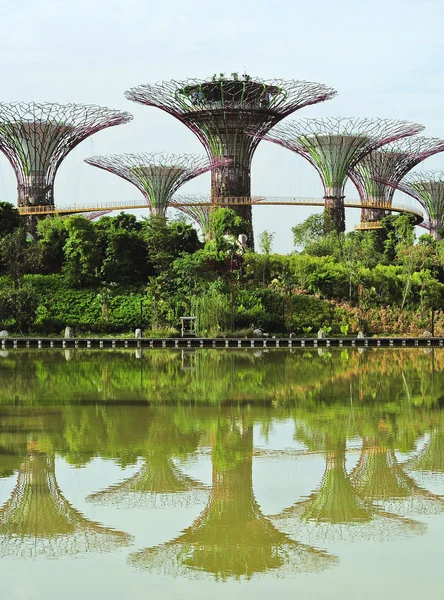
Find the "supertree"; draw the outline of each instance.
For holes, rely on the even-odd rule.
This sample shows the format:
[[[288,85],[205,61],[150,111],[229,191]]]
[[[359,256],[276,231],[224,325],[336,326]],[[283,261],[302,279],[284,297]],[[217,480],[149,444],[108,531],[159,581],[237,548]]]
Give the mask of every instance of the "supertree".
[[[130,100],[143,104],[158,107],[184,123],[201,141],[210,157],[231,159],[230,163],[212,171],[211,194],[214,202],[224,206],[223,197],[249,197],[251,193],[251,160],[261,137],[282,119],[299,109],[334,97],[337,91],[322,84],[300,81],[262,80],[233,73],[228,79],[222,74],[207,80],[195,80],[162,82],[154,85],[141,85],[126,92],[126,97]],[[251,222],[251,206],[245,205],[235,209],[241,216]],[[251,137],[246,130],[253,132],[259,137]]]
[[[210,233],[211,206],[209,198],[205,196],[191,195],[181,195],[179,196],[175,196],[170,204],[170,206],[179,210],[193,219],[198,224],[202,231],[203,237],[208,238]]]
[[[180,155],[157,153],[141,153],[139,154],[127,154],[90,157],[84,161],[89,164],[113,173],[135,185],[143,194],[152,213],[160,216],[164,216],[172,196],[183,184],[197,176],[227,163],[227,159],[217,160],[212,160],[196,155]]]
[[[54,182],[57,171],[62,161],[70,151],[87,137],[105,128],[129,122],[133,117],[128,113],[92,105],[14,102],[16,103],[0,103],[0,148],[8,158],[15,172],[18,185],[18,206],[47,205],[54,206]],[[30,217],[31,223],[35,221],[35,217]]]
[[[436,138],[410,137],[388,144],[377,150],[372,151],[360,160],[349,173],[350,178],[356,186],[361,200],[367,204],[376,206],[373,208],[363,208],[361,214],[361,222],[377,222],[386,216],[386,212],[381,206],[391,207],[396,187],[412,168],[429,157],[444,150],[444,141]]]
[[[276,528],[268,518],[264,516],[254,496],[252,482],[253,426],[244,414],[237,419],[230,417],[225,419],[221,416],[211,425],[213,484],[208,503],[199,517],[175,539],[160,546],[145,549],[129,555],[129,562],[137,567],[174,575],[184,572],[189,576],[194,572],[196,576],[208,574],[219,580],[249,578],[268,570],[287,569],[291,572],[319,572],[337,563],[337,558],[324,551],[293,540]]]
[[[338,118],[329,117],[320,119],[307,119],[280,124],[269,133],[259,134],[261,138],[269,140],[297,153],[307,159],[317,170],[323,182],[326,218],[326,229],[334,229],[340,232],[345,230],[344,190],[348,175],[355,165],[373,150],[397,139],[413,135],[421,131],[424,127],[418,124],[386,119],[350,118]]]
[[[53,558],[63,555],[75,555],[90,552],[106,552],[129,544],[132,540],[131,535],[104,526],[89,520],[72,506],[64,497],[59,488],[55,475],[55,464],[54,455],[40,452],[36,443],[29,442],[28,451],[19,469],[16,484],[10,498],[0,509],[0,556],[13,556],[28,557],[45,556]]]
[[[428,220],[427,226],[433,236],[436,240],[440,240],[440,229],[443,225],[444,213],[444,171],[438,172],[427,171],[408,173],[396,186],[396,188],[417,200],[426,211]]]

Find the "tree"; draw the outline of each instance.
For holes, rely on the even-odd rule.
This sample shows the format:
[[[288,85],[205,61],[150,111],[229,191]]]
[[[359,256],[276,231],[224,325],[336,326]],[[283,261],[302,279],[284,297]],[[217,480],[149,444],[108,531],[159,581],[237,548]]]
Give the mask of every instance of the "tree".
[[[66,220],[57,216],[49,216],[37,222],[37,231],[39,242],[42,252],[42,267],[45,273],[57,273],[61,271],[64,263],[64,246],[68,237],[68,232],[66,226]]]
[[[7,202],[0,202],[0,237],[12,233],[15,229],[19,227],[21,223],[21,218],[18,210],[11,204]]]
[[[164,217],[152,215],[142,225],[142,234],[147,246],[147,258],[154,268],[155,273],[159,274],[163,274],[171,267],[174,260],[179,257],[185,254],[194,252],[203,246],[198,238],[197,232],[192,226],[182,222],[174,222],[169,224]]]
[[[259,236],[259,248],[262,253],[268,256],[272,253],[273,244],[275,233],[264,230]]]
[[[27,331],[35,320],[38,303],[38,298],[33,286],[26,282],[19,282],[21,283],[8,288],[5,287],[0,290],[0,314],[3,320],[13,319],[15,325],[19,331]]]
[[[293,227],[292,229],[293,235],[293,239],[295,247],[300,247],[304,249],[309,245],[319,241],[320,238],[324,236],[325,232],[325,217],[323,213],[318,214],[314,214],[310,216],[302,223]]]
[[[100,265],[100,254],[97,242],[97,236],[93,224],[83,216],[73,216],[66,220],[66,227],[68,235],[67,239],[63,248],[65,260],[63,271],[69,284],[73,286],[80,286],[97,281],[97,272]]]
[[[414,227],[414,221],[413,216],[405,214],[399,215],[391,215],[381,220],[381,224],[386,233],[386,239],[384,243],[384,257],[389,264],[395,262],[400,245],[403,246],[412,246],[415,240]]]
[[[40,255],[38,245],[34,242],[28,240],[26,231],[24,227],[19,227],[3,237],[0,241],[0,273],[2,269],[5,274],[9,275],[14,285],[18,285],[22,279],[24,274],[35,271],[38,267],[40,263]]]
[[[208,242],[209,246],[214,246],[216,252],[230,253],[240,234],[248,234],[250,227],[247,221],[241,218],[234,210],[225,208],[218,208],[212,213],[210,229],[212,234],[213,239]]]

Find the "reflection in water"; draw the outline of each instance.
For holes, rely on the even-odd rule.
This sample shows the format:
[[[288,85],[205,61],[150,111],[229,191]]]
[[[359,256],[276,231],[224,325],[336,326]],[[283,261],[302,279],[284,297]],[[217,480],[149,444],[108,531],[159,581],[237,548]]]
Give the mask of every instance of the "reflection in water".
[[[89,552],[105,552],[130,544],[131,536],[88,520],[65,499],[58,486],[55,475],[55,457],[39,451],[37,446],[30,442],[28,453],[19,469],[16,484],[9,500],[0,508],[0,555],[4,556],[11,555],[25,557],[36,557],[40,555],[56,558],[65,555],[73,555]]]
[[[347,433],[354,435],[356,411],[330,410],[321,410],[305,416],[305,421],[296,423],[296,437],[305,443],[311,451],[321,450],[325,455],[325,470],[319,486],[308,498],[295,504],[274,517],[274,521],[286,530],[296,534],[305,533],[309,539],[345,539],[369,538],[388,539],[402,535],[419,534],[425,532],[425,526],[419,522],[403,518],[399,515],[383,510],[373,503],[374,497],[363,494],[359,487],[355,485],[346,470],[346,453]]]
[[[439,411],[435,413],[435,419],[432,419],[429,435],[429,440],[419,454],[411,459],[408,464],[408,468],[415,474],[415,477],[420,479],[425,485],[442,482],[444,481],[444,415]]]
[[[212,435],[212,490],[206,507],[198,519],[177,538],[161,546],[140,551],[130,555],[129,562],[136,566],[159,571],[165,574],[178,574],[183,566],[192,568],[196,571],[211,573],[217,578],[246,577],[271,569],[277,569],[285,565],[293,572],[310,572],[319,571],[336,563],[336,558],[318,549],[295,542],[276,528],[262,513],[253,493],[252,480],[253,428],[246,418],[239,421],[219,420],[215,423]]]
[[[350,539],[357,547],[374,539],[387,541],[422,534],[427,529],[420,517],[443,512],[443,498],[428,489],[429,484],[444,483],[444,420],[440,408],[444,394],[444,349],[426,353],[410,350],[307,352],[192,351],[147,350],[136,358],[133,352],[81,352],[73,350],[67,362],[64,352],[11,352],[0,361],[0,493],[5,478],[16,477],[15,487],[0,509],[0,558],[74,555],[120,549],[120,564],[166,575],[205,576],[223,580],[255,577],[260,574],[318,572],[338,564],[336,539]],[[87,473],[94,458],[113,462],[116,467],[138,467],[137,473],[102,490],[92,475],[84,496],[105,512],[107,524],[113,525],[114,506],[124,509],[137,532],[151,509],[168,506],[182,531],[171,540],[161,529],[155,531],[156,547],[136,537],[136,546],[128,551],[131,535],[89,520],[66,500],[70,491],[60,489],[55,477],[55,456]],[[289,498],[288,507],[275,516],[256,500],[252,473],[256,454],[261,454],[261,486],[270,498],[267,475],[280,476]],[[290,464],[300,464],[301,480],[314,481],[302,494],[285,469]],[[195,501],[204,508],[191,524],[185,506]],[[312,456],[322,457],[326,467],[316,480]],[[211,453],[212,485],[204,485],[203,464],[209,467]],[[294,433],[294,445],[285,442]]]
[[[217,405],[229,402],[260,402],[275,406],[283,406],[324,402],[330,399],[353,402],[395,402],[404,406],[411,405],[433,406],[444,393],[444,349],[435,349],[429,354],[409,349],[370,350],[361,354],[355,349],[336,351],[331,349],[318,356],[318,352],[275,350],[264,352],[241,350],[145,350],[136,358],[132,350],[104,351],[70,349],[66,351],[14,351],[0,361],[0,405],[18,403],[22,405],[99,402],[142,402],[156,404],[198,403]]]
[[[443,499],[418,486],[412,478],[407,475],[397,460],[393,449],[382,446],[381,439],[370,437],[372,438],[364,438],[361,455],[351,477],[354,486],[362,498],[376,502],[388,510],[404,515],[416,515],[435,514],[444,511],[444,503]]]
[[[184,415],[176,415],[171,411],[158,411],[150,423],[148,435],[140,450],[144,462],[142,467],[136,474],[119,484],[102,491],[91,494],[87,500],[94,502],[119,505],[126,508],[133,506],[167,505],[188,504],[193,501],[200,501],[205,486],[184,474],[175,464],[174,458],[185,459],[197,449],[199,436],[194,423],[190,423],[190,419],[183,419]]]

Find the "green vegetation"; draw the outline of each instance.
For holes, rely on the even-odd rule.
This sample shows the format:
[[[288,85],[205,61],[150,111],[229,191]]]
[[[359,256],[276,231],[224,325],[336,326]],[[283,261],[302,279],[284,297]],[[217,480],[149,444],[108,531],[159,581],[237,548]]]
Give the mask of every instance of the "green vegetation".
[[[431,327],[431,310],[435,309],[435,333],[444,335],[444,312],[439,310],[444,296],[444,242],[437,242],[428,234],[415,240],[413,225],[409,216],[391,216],[383,219],[383,230],[326,235],[323,215],[314,215],[293,229],[296,251],[289,255],[272,254],[274,233],[264,231],[259,238],[259,253],[246,250],[237,239],[248,230],[248,225],[231,209],[218,209],[211,214],[211,237],[203,245],[192,225],[182,221],[169,221],[156,216],[140,221],[125,213],[91,222],[81,216],[47,218],[39,221],[37,239],[30,239],[21,223],[17,210],[3,202],[0,206],[0,327],[15,333],[33,333],[57,335],[68,325],[75,328],[78,335],[89,333],[128,333],[136,327],[166,335],[175,334],[182,315],[196,315],[199,335],[227,335],[236,331],[247,334],[256,328],[272,333],[314,334],[320,328],[332,335],[356,334],[360,329],[369,334],[420,334]]]

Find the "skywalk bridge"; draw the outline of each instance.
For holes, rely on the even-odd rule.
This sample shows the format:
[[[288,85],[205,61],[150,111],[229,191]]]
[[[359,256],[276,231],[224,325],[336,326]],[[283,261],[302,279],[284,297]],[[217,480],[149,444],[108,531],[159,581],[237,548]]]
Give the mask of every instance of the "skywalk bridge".
[[[175,208],[203,206],[219,206],[224,207],[244,205],[263,206],[277,205],[288,206],[313,206],[324,207],[324,198],[286,197],[252,196],[250,197],[230,197],[218,198],[214,202],[190,201],[181,201],[180,197],[170,202],[168,207]],[[52,206],[43,205],[25,206],[18,207],[20,214],[25,216],[34,215],[47,215],[51,214],[64,215],[79,213],[107,212],[127,210],[148,209],[146,202],[128,200],[130,201],[104,202],[94,202],[90,203]],[[345,208],[382,209],[391,212],[396,212],[413,215],[416,225],[421,224],[424,220],[423,212],[418,208],[412,206],[395,203],[390,204],[382,202],[367,202],[357,199],[344,199]]]

